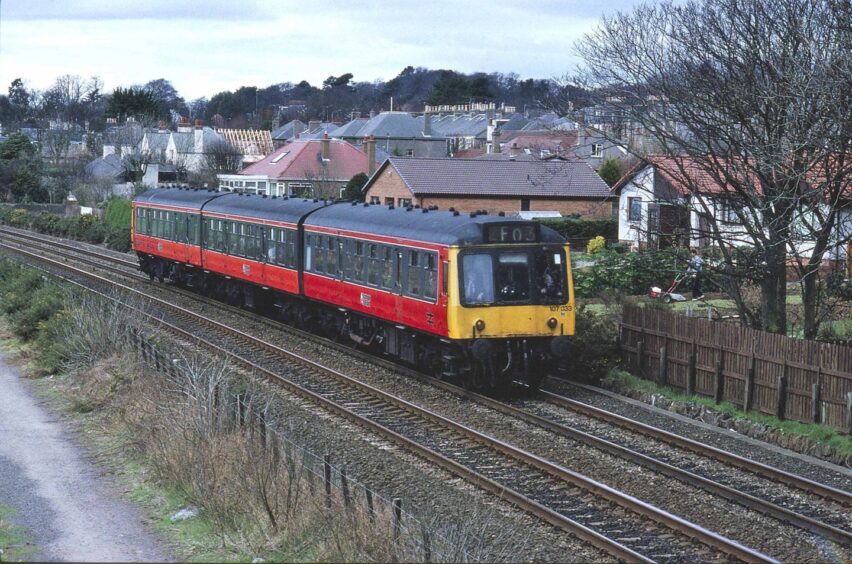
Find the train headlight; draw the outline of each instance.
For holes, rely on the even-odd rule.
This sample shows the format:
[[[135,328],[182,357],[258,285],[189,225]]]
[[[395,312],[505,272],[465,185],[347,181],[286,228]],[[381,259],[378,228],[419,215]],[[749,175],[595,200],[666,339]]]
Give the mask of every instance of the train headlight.
[[[555,329],[557,326],[558,322],[556,318],[552,317],[547,320],[547,326],[551,329]]]
[[[480,332],[484,330],[485,326],[485,322],[481,319],[479,319],[474,323],[476,330]]]

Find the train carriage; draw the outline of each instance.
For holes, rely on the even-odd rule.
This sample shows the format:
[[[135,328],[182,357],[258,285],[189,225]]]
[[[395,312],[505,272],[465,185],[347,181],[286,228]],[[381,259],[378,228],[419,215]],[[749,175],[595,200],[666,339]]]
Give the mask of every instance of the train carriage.
[[[521,378],[536,387],[548,361],[567,357],[575,323],[569,247],[557,233],[536,223],[503,217],[423,209],[217,193],[192,190],[156,189],[142,195],[134,201],[134,246],[140,258],[140,267],[151,275],[191,286],[234,303],[273,313],[280,319],[310,327],[331,337],[347,340],[439,375],[458,378],[475,389],[504,387]],[[169,220],[186,222],[186,229],[169,224]],[[160,218],[159,211],[174,212]]]

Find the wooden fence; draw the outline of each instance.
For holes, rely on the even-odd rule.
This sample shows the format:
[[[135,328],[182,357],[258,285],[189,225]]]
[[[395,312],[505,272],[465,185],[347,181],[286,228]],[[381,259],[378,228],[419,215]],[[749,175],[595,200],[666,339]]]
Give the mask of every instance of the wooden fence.
[[[717,403],[727,400],[747,411],[752,410],[796,421],[823,423],[852,434],[852,347],[797,339],[738,326],[713,322],[648,308],[625,307],[619,339],[624,365],[634,374],[684,393],[713,397]]]

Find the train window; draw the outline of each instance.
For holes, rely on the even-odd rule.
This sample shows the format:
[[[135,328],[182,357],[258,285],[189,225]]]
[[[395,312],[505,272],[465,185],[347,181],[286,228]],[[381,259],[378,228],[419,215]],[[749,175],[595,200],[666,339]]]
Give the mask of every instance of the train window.
[[[338,240],[336,237],[326,236],[327,245],[327,249],[325,267],[325,272],[330,275],[337,276],[339,268],[338,257]]]
[[[433,253],[425,253],[426,257],[426,263],[424,266],[423,291],[423,297],[434,300],[437,296],[437,254]]]
[[[346,280],[354,280],[354,256],[355,242],[350,239],[344,239],[342,242],[343,258],[342,256],[343,268],[343,275]]]
[[[530,293],[530,279],[529,275],[530,267],[528,253],[500,253],[497,258],[497,274],[496,285],[499,302],[508,302],[529,301]]]
[[[326,237],[318,234],[315,239],[315,243],[314,247],[315,251],[314,264],[314,270],[320,273],[324,272],[325,266],[325,259],[326,255],[325,242]]]
[[[449,276],[449,265],[448,261],[443,261],[441,267],[442,265],[442,290],[441,292],[443,296],[446,296],[448,292]]]
[[[374,244],[368,244],[368,257],[366,262],[367,270],[367,282],[369,285],[378,286],[380,278],[381,262],[379,259],[379,252],[378,245]]]
[[[551,303],[558,304],[565,303],[567,296],[567,284],[564,251],[562,249],[548,250],[544,249],[535,255],[535,264],[534,279],[536,296],[541,303]]]
[[[181,213],[177,212],[179,213],[175,213],[175,222],[174,237],[177,242],[185,243],[187,239],[187,230],[186,228],[187,218],[186,214]]]
[[[387,289],[394,289],[394,279],[393,275],[394,269],[394,260],[392,248],[383,246],[382,251],[382,257],[383,259],[381,263],[381,287]]]
[[[475,254],[467,254],[462,257],[463,287],[462,295],[465,304],[477,305],[494,303],[494,288],[493,265],[491,255],[482,253]]]
[[[244,256],[251,259],[260,260],[262,255],[261,250],[260,229],[258,225],[254,224],[243,224],[244,242]]]
[[[304,248],[305,246],[304,269],[306,271],[312,271],[313,265],[313,254],[312,239],[312,235],[306,233]]]
[[[286,265],[292,268],[296,267],[297,258],[296,247],[296,231],[291,229],[286,229]]]
[[[364,245],[363,241],[355,241],[354,243],[355,251],[353,260],[354,276],[354,280],[358,282],[365,282],[365,268]]]
[[[420,296],[422,283],[422,270],[419,264],[419,252],[414,250],[408,251],[409,256],[405,294],[412,296]]]

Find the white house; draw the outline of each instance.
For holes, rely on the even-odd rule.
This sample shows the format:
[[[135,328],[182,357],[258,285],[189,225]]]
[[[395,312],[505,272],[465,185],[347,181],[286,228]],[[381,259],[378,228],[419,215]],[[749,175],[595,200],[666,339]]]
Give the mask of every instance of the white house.
[[[649,157],[646,161],[636,165],[611,188],[618,197],[618,240],[630,244],[633,249],[659,246],[675,242],[680,244],[699,247],[712,244],[711,229],[713,225],[727,243],[734,245],[749,245],[751,240],[744,219],[748,220],[751,215],[746,208],[737,214],[729,195],[717,182],[693,163],[684,160],[678,161],[665,157]],[[834,238],[835,244],[825,255],[826,260],[843,261],[847,256],[848,246],[845,242],[852,236],[852,197],[841,211]],[[799,256],[808,257],[814,244],[803,237],[794,243]],[[674,171],[679,170],[678,165],[682,166],[692,181],[693,188],[687,187]]]

